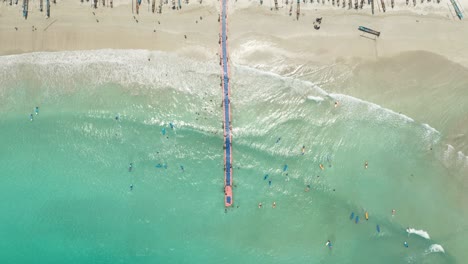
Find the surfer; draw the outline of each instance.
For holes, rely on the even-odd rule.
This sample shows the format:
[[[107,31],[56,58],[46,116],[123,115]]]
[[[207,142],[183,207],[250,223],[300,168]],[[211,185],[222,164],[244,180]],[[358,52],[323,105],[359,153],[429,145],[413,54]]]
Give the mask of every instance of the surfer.
[[[133,163],[130,163],[128,169],[129,172],[131,172],[133,168]]]
[[[33,121],[33,114],[30,114],[30,121]]]
[[[394,216],[396,212],[396,210],[394,209],[392,209],[392,216]]]
[[[273,181],[269,180],[269,186],[271,187],[272,182]]]
[[[307,185],[305,189],[305,192],[309,192],[310,188],[310,185]]]
[[[276,140],[276,144],[277,142],[278,144],[281,139],[281,137],[280,137]]]
[[[261,201],[258,205],[258,208],[262,208],[262,204]]]
[[[319,166],[321,170],[324,170],[324,168],[323,164],[320,164]]]
[[[408,248],[408,244],[405,240],[404,245],[407,249]]]
[[[134,190],[133,189],[133,184],[131,184],[130,187],[130,191]]]
[[[335,109],[338,105],[339,104],[338,101],[335,101],[334,105]]]
[[[276,202],[273,202],[272,207],[272,208],[276,208]]]
[[[37,105],[35,108],[35,114],[38,115],[39,113],[39,108]]]
[[[368,167],[368,163],[369,162],[365,161],[365,166],[364,164],[366,170]]]
[[[305,153],[305,146],[303,144],[302,149],[302,155],[306,154]]]
[[[325,245],[329,247],[331,249],[332,248],[332,244],[330,240],[327,240],[326,244]]]
[[[267,179],[269,175],[267,173],[264,177],[264,181],[265,180]]]

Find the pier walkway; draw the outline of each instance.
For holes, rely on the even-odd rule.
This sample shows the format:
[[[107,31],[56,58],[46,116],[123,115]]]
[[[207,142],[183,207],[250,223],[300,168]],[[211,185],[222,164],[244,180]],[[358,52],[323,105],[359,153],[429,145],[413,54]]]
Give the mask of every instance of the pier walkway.
[[[221,0],[221,12],[220,45],[221,50],[220,55],[220,61],[222,72],[221,84],[223,91],[223,102],[222,100],[224,120],[223,124],[224,136],[224,164],[225,184],[224,188],[225,198],[225,206],[228,207],[232,206],[233,202],[232,187],[232,149],[231,118],[230,101],[229,96],[230,96],[228,56],[227,45],[227,0]]]

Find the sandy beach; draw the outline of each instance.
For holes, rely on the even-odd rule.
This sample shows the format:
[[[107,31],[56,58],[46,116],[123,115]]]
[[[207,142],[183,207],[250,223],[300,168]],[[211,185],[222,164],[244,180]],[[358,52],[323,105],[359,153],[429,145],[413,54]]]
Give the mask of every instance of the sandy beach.
[[[386,1],[387,11],[382,13],[380,1],[373,16],[370,5],[365,4],[363,9],[351,9],[334,6],[331,2],[319,3],[301,3],[300,16],[296,19],[296,4],[280,2],[278,10],[274,10],[274,1],[265,2],[239,1],[229,3],[229,37],[230,53],[233,63],[306,80],[318,72],[328,71],[334,75],[333,80],[323,80],[320,84],[337,93],[344,93],[379,104],[397,112],[401,112],[446,133],[448,142],[463,154],[468,153],[468,128],[465,115],[457,116],[447,124],[444,109],[455,103],[446,100],[436,105],[432,104],[433,98],[418,98],[422,85],[407,90],[404,79],[397,86],[368,89],[369,86],[351,87],[344,83],[336,82],[336,76],[358,71],[364,65],[375,70],[379,67],[368,66],[373,63],[382,65],[393,60],[393,66],[403,68],[405,63],[411,62],[413,67],[424,67],[427,57],[422,53],[418,56],[411,52],[425,52],[438,56],[442,60],[451,62],[460,76],[466,75],[468,64],[468,23],[466,19],[458,20],[449,0],[439,2],[428,2],[406,5],[404,1],[396,2],[394,9],[390,8],[390,1]],[[21,15],[21,5],[11,6],[5,1],[0,7],[0,55],[42,51],[110,49],[141,49],[167,51],[205,61],[217,61],[218,43],[218,25],[219,1],[182,3],[182,10],[171,10],[171,3],[163,5],[162,14],[152,13],[150,4],[143,2],[138,16],[131,4],[121,1],[114,2],[114,8],[102,7],[101,1],[96,9],[92,8],[91,2],[61,1],[51,7],[52,16],[48,19],[38,9],[38,0],[29,4],[29,15],[26,21]],[[375,40],[373,36],[365,36],[356,29],[361,25],[381,31],[381,36]],[[439,96],[449,93],[454,98],[464,98],[465,90],[449,91],[438,89]],[[399,79],[399,75],[378,71],[379,79],[386,78],[388,82]],[[395,61],[394,57],[408,52],[413,55],[411,60]],[[399,99],[403,94],[408,96],[398,104],[389,104],[387,98]],[[315,19],[323,17],[320,30],[313,29]],[[468,112],[466,104],[461,103],[455,112]],[[468,6],[468,0],[461,0],[461,7]],[[377,77],[374,85],[382,86]],[[433,59],[430,64],[443,63]],[[431,74],[440,72],[436,66]],[[433,105],[428,110],[425,105]]]

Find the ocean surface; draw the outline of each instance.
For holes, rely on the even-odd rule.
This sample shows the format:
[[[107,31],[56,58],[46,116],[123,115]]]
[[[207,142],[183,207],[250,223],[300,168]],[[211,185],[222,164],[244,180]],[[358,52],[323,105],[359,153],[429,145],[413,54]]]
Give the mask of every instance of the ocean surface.
[[[321,86],[324,76],[317,77],[317,82],[266,72],[240,65],[231,65],[234,184],[234,207],[224,210],[224,188],[221,92],[219,84],[220,69],[218,62],[200,62],[168,53],[137,50],[101,50],[49,53],[35,53],[0,57],[0,181],[2,189],[0,203],[0,263],[353,263],[461,263],[467,259],[468,235],[466,186],[467,158],[447,144],[444,133],[411,117],[352,96],[332,92]],[[325,245],[329,239],[332,244],[331,249]],[[447,159],[454,160],[447,167]]]

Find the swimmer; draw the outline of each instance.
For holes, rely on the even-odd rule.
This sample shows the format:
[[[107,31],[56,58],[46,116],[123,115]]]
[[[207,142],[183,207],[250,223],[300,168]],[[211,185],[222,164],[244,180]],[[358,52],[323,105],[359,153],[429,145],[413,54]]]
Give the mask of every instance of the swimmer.
[[[163,136],[164,135],[166,134],[166,129],[164,128],[163,127],[161,131]]]
[[[30,121],[33,121],[33,114],[30,114]]]
[[[131,172],[133,168],[133,163],[130,163],[128,169],[129,172]]]
[[[302,155],[306,154],[305,153],[305,146],[303,144],[302,151]]]
[[[408,244],[405,240],[404,245],[407,249],[408,248]]]
[[[276,202],[273,202],[272,207],[272,208],[276,208]]]
[[[272,182],[273,181],[269,180],[269,186],[271,187]]]
[[[394,209],[392,209],[392,216],[394,216],[396,212],[396,210]]]
[[[280,143],[279,142],[281,139],[281,137],[279,137],[276,142],[276,143]]]
[[[39,107],[36,106],[35,109],[35,114],[38,115],[39,113]]]
[[[180,165],[180,167],[182,171],[183,173],[184,171],[184,166],[182,165]]]
[[[130,186],[130,191],[132,191],[134,186],[133,185],[132,183]]]
[[[309,192],[310,188],[310,185],[307,185],[305,189],[305,192]]]
[[[365,166],[364,164],[366,170],[368,167],[368,163],[369,162],[365,161]]]
[[[264,181],[265,180],[267,179],[269,175],[267,173],[264,177]]]
[[[284,172],[288,169],[288,165],[286,163],[283,168],[283,172]]]
[[[334,105],[335,109],[338,105],[339,104],[338,101],[335,101]]]
[[[174,127],[173,123],[169,123],[171,129],[172,129],[173,131]]]
[[[258,205],[258,208],[262,208],[262,204],[261,201]]]
[[[324,170],[324,168],[323,164],[320,164],[319,166],[321,170]]]

